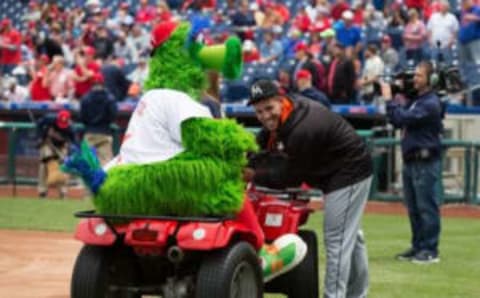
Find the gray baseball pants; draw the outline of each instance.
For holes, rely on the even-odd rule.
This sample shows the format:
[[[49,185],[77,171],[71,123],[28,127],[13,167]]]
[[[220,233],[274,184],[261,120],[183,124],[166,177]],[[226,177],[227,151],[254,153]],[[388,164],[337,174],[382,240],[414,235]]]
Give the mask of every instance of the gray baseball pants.
[[[324,209],[324,243],[326,250],[326,269],[324,291],[324,298],[359,298],[367,296],[368,288],[368,265],[367,252],[362,232],[360,227],[360,223],[365,205],[369,194],[372,178],[371,176],[357,183],[335,191],[326,195]]]

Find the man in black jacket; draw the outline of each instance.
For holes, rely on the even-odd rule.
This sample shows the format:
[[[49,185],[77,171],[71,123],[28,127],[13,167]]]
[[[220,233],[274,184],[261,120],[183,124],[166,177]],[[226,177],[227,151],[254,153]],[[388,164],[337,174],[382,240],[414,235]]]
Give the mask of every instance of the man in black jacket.
[[[244,173],[246,179],[251,178],[255,184],[280,188],[298,186],[302,183],[323,190],[325,197],[324,237],[327,259],[324,292],[324,297],[366,297],[368,286],[368,275],[367,254],[360,226],[360,221],[369,192],[372,176],[372,161],[366,145],[348,122],[322,105],[310,100],[299,99],[294,101],[287,97],[281,95],[276,84],[268,80],[259,80],[252,85],[250,104],[254,106],[256,116],[263,126],[258,138],[260,147],[275,156],[275,161],[270,167],[268,162],[253,163]]]
[[[90,91],[82,98],[80,108],[80,120],[85,126],[85,133],[84,137],[90,146],[96,147],[98,159],[103,166],[113,158],[112,150],[112,139],[110,125],[115,120],[117,112],[117,107],[115,99],[111,93],[104,87],[104,80],[101,73],[94,74],[94,85]]]

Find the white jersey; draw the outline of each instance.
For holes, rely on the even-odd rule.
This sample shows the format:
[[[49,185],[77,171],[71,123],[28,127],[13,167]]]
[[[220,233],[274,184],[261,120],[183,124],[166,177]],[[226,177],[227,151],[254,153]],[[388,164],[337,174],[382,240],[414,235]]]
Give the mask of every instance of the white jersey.
[[[131,117],[118,155],[110,162],[105,167],[106,171],[113,166],[125,164],[140,164],[149,163],[167,160],[175,156],[183,151],[181,140],[181,123],[188,118],[197,117],[205,117],[212,118],[211,113],[207,107],[197,102],[185,93],[169,89],[155,89],[149,91],[143,95],[138,104]]]

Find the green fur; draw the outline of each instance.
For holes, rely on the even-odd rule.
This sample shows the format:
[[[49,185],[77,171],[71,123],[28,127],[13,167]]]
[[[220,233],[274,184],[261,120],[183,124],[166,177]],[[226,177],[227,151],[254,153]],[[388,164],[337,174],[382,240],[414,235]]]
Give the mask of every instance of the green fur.
[[[245,186],[241,176],[242,169],[246,164],[246,151],[255,151],[257,147],[254,136],[233,120],[218,120],[206,118],[193,118],[182,122],[182,137],[185,151],[168,161],[139,165],[125,165],[112,168],[108,173],[108,178],[93,200],[98,212],[114,214],[176,215],[185,216],[220,215],[234,214],[241,210],[243,203]]]
[[[241,48],[242,50],[240,38],[236,37],[231,37],[227,39],[226,44],[227,49],[226,54],[223,71],[222,72],[226,78],[233,79],[240,77],[243,67],[242,58],[243,60]]]
[[[149,62],[149,75],[144,84],[144,90],[147,91],[153,89],[169,89],[181,91],[186,93],[196,100],[200,99],[201,92],[207,88],[207,80],[202,67],[191,58],[189,53],[185,46],[190,27],[188,23],[181,23],[174,31],[169,39],[162,45],[155,49],[154,54]]]

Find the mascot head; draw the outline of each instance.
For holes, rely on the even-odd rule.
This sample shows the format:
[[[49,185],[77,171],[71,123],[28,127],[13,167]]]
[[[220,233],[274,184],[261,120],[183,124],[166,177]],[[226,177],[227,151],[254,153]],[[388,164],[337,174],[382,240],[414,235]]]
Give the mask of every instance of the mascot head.
[[[191,26],[188,22],[162,22],[153,29],[152,34],[151,42],[152,50],[152,56],[149,63],[149,75],[145,83],[145,90],[165,88],[181,91],[187,93],[194,99],[198,100],[202,91],[207,88],[207,78],[205,70],[213,70],[220,71],[226,79],[232,79],[236,78],[241,75],[242,63],[241,41],[236,37],[231,37],[223,44],[207,46],[203,44],[201,38],[202,24],[193,22]]]

